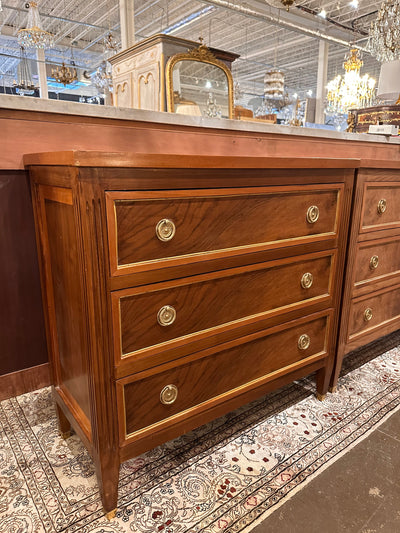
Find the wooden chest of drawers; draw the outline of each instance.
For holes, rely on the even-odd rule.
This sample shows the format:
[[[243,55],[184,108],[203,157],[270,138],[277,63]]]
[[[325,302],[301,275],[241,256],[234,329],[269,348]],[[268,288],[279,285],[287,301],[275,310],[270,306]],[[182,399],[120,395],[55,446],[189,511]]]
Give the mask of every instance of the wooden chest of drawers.
[[[370,161],[362,160],[355,183],[354,200],[344,290],[343,305],[337,351],[337,361],[332,378],[331,389],[335,390],[344,356],[353,350],[400,328],[400,168],[393,168],[395,163],[388,161]]]
[[[60,428],[65,434],[72,426],[87,445],[95,461],[105,512],[116,509],[119,463],[191,429],[292,380],[317,370],[317,391],[320,398],[326,393],[334,364],[335,344],[354,172],[355,160],[201,157],[73,152],[26,156],[32,184],[49,345]]]

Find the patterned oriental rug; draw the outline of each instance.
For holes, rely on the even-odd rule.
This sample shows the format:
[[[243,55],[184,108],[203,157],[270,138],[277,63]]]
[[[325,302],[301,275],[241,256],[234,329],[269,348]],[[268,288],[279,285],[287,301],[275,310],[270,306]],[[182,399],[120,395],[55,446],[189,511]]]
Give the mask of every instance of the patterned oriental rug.
[[[56,419],[49,388],[0,402],[1,439],[0,450],[0,531],[4,533],[74,532],[87,533],[183,533],[248,532],[259,522],[335,460],[359,442],[396,410],[400,402],[400,333],[355,353],[346,359],[337,394],[328,394],[325,402],[319,402],[313,397],[314,385],[308,378],[294,383],[196,430],[121,465],[117,518],[109,522],[103,516],[92,460],[75,434],[65,442],[58,435]]]

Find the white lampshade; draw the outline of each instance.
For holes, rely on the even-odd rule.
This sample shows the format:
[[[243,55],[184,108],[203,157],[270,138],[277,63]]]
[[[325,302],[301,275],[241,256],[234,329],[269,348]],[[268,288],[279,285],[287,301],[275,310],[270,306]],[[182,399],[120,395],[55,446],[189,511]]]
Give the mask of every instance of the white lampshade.
[[[400,91],[400,60],[396,60],[388,62],[382,64],[380,74],[377,95],[379,97],[386,100],[391,100],[395,101],[399,97]]]

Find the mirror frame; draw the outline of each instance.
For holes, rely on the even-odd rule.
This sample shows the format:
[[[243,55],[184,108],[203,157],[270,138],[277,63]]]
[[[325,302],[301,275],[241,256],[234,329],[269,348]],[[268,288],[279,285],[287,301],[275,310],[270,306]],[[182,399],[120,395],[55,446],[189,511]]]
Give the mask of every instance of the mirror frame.
[[[221,61],[216,58],[214,54],[210,51],[206,45],[202,44],[197,48],[192,49],[185,53],[176,54],[170,57],[166,65],[167,111],[175,114],[174,104],[173,81],[173,69],[176,64],[181,61],[196,61],[213,65],[223,70],[227,77],[228,91],[228,106],[229,118],[232,119],[234,106],[233,97],[233,78],[230,69]]]

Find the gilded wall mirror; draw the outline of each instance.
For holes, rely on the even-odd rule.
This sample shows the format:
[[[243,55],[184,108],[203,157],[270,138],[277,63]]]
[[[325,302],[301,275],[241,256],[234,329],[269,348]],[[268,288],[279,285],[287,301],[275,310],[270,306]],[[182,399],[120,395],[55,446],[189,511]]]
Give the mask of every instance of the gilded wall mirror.
[[[202,44],[198,48],[191,50],[187,53],[176,54],[170,58],[166,66],[167,96],[167,112],[196,116],[224,118],[233,118],[233,82],[232,75],[228,67],[223,62],[218,60],[206,46]]]

